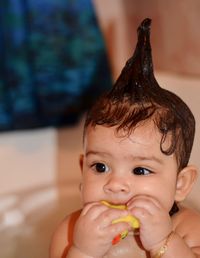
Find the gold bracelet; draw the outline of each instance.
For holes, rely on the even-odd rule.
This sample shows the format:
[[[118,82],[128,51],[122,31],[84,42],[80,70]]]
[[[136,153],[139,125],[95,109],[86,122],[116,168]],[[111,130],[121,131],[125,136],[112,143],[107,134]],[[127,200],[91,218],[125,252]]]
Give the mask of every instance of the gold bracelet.
[[[167,250],[168,248],[168,244],[172,237],[174,233],[174,231],[172,231],[168,236],[165,242],[165,243],[159,250],[155,255],[155,256],[152,257],[154,258],[158,258],[162,257]]]

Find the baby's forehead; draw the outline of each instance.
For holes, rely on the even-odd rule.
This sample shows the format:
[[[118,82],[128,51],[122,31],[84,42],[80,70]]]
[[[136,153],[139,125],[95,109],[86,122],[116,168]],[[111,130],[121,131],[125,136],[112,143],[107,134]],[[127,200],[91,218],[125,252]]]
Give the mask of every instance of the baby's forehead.
[[[135,128],[134,132],[128,136],[121,132],[116,133],[116,127],[109,127],[98,125],[94,127],[90,126],[87,130],[84,146],[84,151],[85,155],[89,158],[88,154],[92,154],[96,157],[110,157],[110,159],[120,163],[126,161],[139,161],[143,160],[148,161],[160,161],[157,163],[164,164],[167,160],[172,159],[175,155],[166,155],[162,152],[160,147],[161,137],[157,130],[153,124],[146,124],[139,127]]]
[[[161,139],[162,135],[160,133],[158,129],[152,121],[151,121],[140,123],[131,130],[126,130],[126,128],[119,128],[118,126],[96,125],[90,125],[86,128],[84,137],[84,141],[88,142],[89,141],[93,141],[101,139],[103,140],[106,139],[109,141],[115,141],[121,143],[127,140],[140,142],[145,145],[145,141],[149,143],[151,142],[155,143],[160,144]]]

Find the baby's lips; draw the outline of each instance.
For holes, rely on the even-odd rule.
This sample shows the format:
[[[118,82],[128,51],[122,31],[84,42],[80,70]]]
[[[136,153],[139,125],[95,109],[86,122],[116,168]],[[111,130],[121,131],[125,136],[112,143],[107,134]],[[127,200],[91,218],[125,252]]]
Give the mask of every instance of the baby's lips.
[[[112,208],[123,210],[127,209],[126,205],[117,205],[111,204],[108,202],[104,200],[102,200],[101,203],[106,206]]]

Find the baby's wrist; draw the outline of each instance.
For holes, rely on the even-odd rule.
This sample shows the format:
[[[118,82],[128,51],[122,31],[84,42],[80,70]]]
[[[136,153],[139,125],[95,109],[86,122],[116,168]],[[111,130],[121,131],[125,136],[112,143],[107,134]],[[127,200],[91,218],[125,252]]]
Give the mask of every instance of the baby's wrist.
[[[169,245],[170,242],[174,234],[174,231],[173,231],[169,233],[167,237],[153,248],[150,251],[151,257],[154,258],[160,258],[167,252]]]

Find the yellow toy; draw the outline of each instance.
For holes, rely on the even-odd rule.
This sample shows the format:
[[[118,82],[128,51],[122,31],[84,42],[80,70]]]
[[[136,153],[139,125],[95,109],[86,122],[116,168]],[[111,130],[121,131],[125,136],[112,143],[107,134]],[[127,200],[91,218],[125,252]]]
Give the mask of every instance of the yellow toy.
[[[128,222],[131,226],[134,229],[138,229],[140,227],[138,219],[130,215],[127,215],[127,216],[113,220],[112,223],[114,224],[120,222]],[[124,231],[113,239],[112,243],[113,245],[119,242],[120,240],[125,238],[128,234],[128,230],[126,230]],[[125,205],[115,205],[111,204],[106,201],[101,201],[101,203],[111,208],[118,209],[122,209],[120,210],[127,209],[127,206]]]

